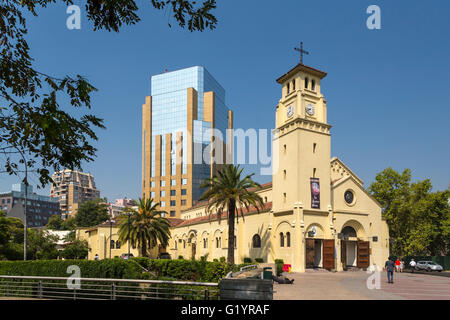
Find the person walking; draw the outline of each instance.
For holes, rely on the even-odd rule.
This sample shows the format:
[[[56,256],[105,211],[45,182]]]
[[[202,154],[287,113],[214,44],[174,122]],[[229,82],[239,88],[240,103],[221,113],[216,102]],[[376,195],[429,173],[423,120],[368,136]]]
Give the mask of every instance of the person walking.
[[[413,273],[414,273],[416,267],[416,263],[414,259],[411,259],[410,264],[412,274]]]
[[[400,270],[399,271],[400,267],[400,261],[398,257],[395,262],[395,266],[396,272],[399,272]]]
[[[400,272],[402,273],[404,269],[405,263],[403,260],[403,258],[400,262]]]
[[[390,259],[388,259],[385,264],[386,272],[387,270],[388,283],[393,283],[393,276],[395,263]]]
[[[94,260],[99,260],[99,257],[97,253],[94,258]]]

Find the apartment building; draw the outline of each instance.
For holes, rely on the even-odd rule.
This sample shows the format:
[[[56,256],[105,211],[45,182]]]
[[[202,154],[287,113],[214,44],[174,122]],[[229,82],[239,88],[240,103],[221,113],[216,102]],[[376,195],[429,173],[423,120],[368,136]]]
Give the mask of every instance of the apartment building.
[[[66,169],[56,172],[52,175],[52,178],[55,183],[52,187],[50,193],[50,197],[58,199],[61,210],[61,214],[63,219],[74,216],[78,209],[79,205],[86,201],[100,198],[100,192],[95,185],[94,178],[91,174],[73,170]]]

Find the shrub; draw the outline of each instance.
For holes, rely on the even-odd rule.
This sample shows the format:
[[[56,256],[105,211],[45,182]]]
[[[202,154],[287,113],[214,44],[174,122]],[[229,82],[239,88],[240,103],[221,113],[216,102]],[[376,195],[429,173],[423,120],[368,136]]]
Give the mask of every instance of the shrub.
[[[219,262],[225,263],[226,262],[226,258],[224,257],[220,257]]]
[[[264,262],[263,258],[255,258],[255,262],[262,263]]]
[[[275,259],[275,263],[277,268],[277,275],[278,275],[282,274],[283,270],[284,261],[281,259]]]
[[[183,260],[185,258],[181,255],[179,255],[178,258],[179,260]]]
[[[217,282],[231,271],[237,271],[246,264],[229,266],[226,262],[209,262],[204,259],[200,260],[180,260],[158,259],[151,259],[144,257],[139,257],[126,260],[116,258],[100,260],[48,260],[26,261],[0,261],[0,275],[69,277],[71,275],[66,272],[69,266],[76,265],[80,267],[82,278],[105,278],[128,279],[158,279],[169,278],[176,280],[207,282]]]
[[[25,261],[0,261],[0,274],[5,275],[32,276],[43,276],[64,277],[68,277],[67,268],[72,265],[77,265],[80,269],[82,278],[107,278],[130,279],[139,279],[141,274],[141,268],[136,264],[127,260],[109,259],[96,261],[92,260],[47,260]]]
[[[244,257],[243,262],[246,263],[252,263],[252,259],[248,257]]]

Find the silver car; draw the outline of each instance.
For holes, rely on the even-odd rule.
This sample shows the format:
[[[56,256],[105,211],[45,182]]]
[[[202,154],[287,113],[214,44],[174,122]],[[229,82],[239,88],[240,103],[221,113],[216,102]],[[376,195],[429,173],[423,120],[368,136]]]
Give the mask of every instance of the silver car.
[[[418,261],[416,265],[416,269],[421,270],[432,271],[436,271],[440,272],[443,271],[443,267],[442,266],[431,261]]]

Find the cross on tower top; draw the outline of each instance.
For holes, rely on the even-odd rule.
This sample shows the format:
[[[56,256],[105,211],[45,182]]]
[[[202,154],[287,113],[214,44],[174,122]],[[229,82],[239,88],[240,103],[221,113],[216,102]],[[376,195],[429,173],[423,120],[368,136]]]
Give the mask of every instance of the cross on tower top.
[[[300,52],[300,63],[303,64],[303,54],[307,54],[308,56],[309,52],[304,50],[303,49],[303,42],[300,42],[300,48],[296,48],[296,47],[293,49]]]

